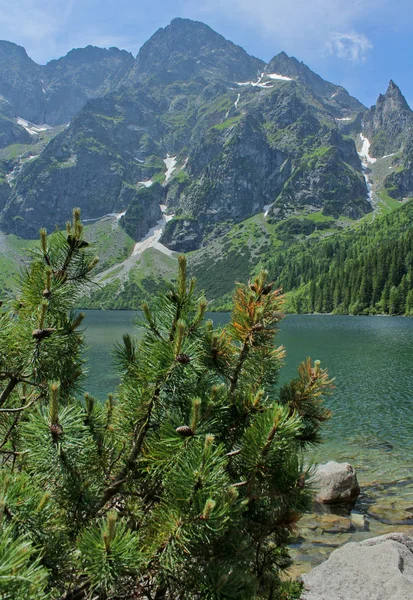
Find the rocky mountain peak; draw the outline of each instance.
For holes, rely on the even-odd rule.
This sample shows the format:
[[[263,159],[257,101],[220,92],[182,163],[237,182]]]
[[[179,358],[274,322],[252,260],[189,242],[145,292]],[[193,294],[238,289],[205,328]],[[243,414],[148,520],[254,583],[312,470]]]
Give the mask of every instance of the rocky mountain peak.
[[[380,104],[386,104],[385,110],[395,111],[404,110],[412,112],[408,104],[399,87],[395,84],[393,80],[390,80],[387,90],[384,96],[380,95],[377,103],[376,108],[378,108]]]
[[[413,112],[410,108],[399,87],[391,80],[390,81],[386,93],[379,95],[376,105],[371,107],[364,119],[364,133],[371,142],[371,155],[378,157],[398,151],[404,144],[407,138],[411,136],[413,132]]]
[[[25,48],[19,45],[9,41],[4,40],[0,40],[0,56],[9,55],[19,56],[19,57],[29,61],[32,60],[28,56]]]
[[[11,103],[15,108],[16,113],[30,121],[36,121],[37,117],[43,114],[44,108],[44,97],[39,75],[41,67],[34,62],[27,54],[26,50],[22,47],[11,42],[5,41],[0,41],[0,94]]]
[[[104,49],[90,45],[84,48],[73,49],[65,56],[42,65],[35,63],[27,54],[24,48],[13,43],[0,40],[0,95],[12,105],[15,115],[23,118],[33,123],[55,125],[66,123],[82,108],[88,99],[115,90],[134,66],[135,60],[131,53],[115,48]]]
[[[113,47],[108,49],[90,45],[83,48],[76,48],[71,50],[63,57],[59,59],[50,61],[47,65],[49,69],[58,64],[63,64],[77,66],[87,63],[100,62],[112,58],[118,58],[126,60],[133,61],[133,55],[129,52]]]
[[[256,77],[257,72],[264,67],[263,61],[250,56],[240,47],[229,41],[206,25],[202,23],[188,19],[176,18],[167,26],[158,30],[141,48],[136,60],[136,65],[131,76],[131,82],[146,79],[158,79],[165,83],[188,80],[201,75],[206,81],[219,81],[234,82]]]
[[[265,74],[277,74],[288,77],[295,81],[299,82],[315,95],[321,99],[326,100],[334,100],[334,104],[338,105],[337,108],[349,109],[353,111],[357,111],[364,110],[363,105],[354,98],[350,96],[346,90],[325,80],[313,71],[304,63],[298,60],[294,57],[289,56],[283,51],[271,59],[264,69]]]

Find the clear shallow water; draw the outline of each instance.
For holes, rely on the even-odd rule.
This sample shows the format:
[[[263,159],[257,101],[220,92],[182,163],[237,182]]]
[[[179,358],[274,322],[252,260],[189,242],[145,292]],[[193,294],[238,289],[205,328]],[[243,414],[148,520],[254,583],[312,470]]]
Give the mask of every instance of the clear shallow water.
[[[413,319],[404,318],[290,315],[282,321],[277,342],[286,346],[287,354],[281,377],[281,383],[295,376],[297,364],[308,356],[321,360],[322,366],[328,367],[330,375],[335,378],[336,389],[326,403],[333,412],[333,417],[326,429],[324,436],[325,443],[315,451],[315,459],[321,462],[329,460],[349,461],[358,469],[360,483],[379,482],[390,482],[411,477],[413,460]],[[124,332],[137,332],[133,324],[139,313],[129,311],[86,311],[86,337],[89,348],[88,352],[89,376],[83,387],[103,400],[116,387],[118,380],[112,361],[113,344],[121,339]],[[216,322],[225,322],[229,316],[215,313],[212,317]],[[409,495],[412,489],[410,485],[402,493]]]

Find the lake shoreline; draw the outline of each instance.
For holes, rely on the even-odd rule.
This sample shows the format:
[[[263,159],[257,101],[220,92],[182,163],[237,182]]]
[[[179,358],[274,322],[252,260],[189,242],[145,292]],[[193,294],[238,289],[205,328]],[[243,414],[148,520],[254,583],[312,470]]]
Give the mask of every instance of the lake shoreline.
[[[413,318],[413,315],[400,314],[392,315],[384,313],[370,314],[361,314],[355,315],[343,313],[333,313],[335,312],[327,313],[301,313],[284,311],[283,315],[284,317],[296,315],[299,316],[315,316],[338,317],[353,317],[357,318],[362,317],[384,317],[397,318],[401,317],[406,318]],[[110,311],[122,313],[129,312],[142,312],[142,309],[122,308],[89,308],[77,307],[76,310],[80,312],[89,311],[109,312]],[[231,310],[230,308],[223,310],[211,308],[207,312],[214,314],[230,314]]]

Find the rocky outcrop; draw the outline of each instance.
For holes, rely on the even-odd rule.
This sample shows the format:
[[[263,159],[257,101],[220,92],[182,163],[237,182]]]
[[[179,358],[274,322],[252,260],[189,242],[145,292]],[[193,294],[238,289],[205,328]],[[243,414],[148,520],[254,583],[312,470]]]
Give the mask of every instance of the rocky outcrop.
[[[10,189],[9,186],[5,180],[3,180],[0,174],[0,210],[1,212],[6,205],[9,198],[10,193]]]
[[[317,490],[316,502],[328,504],[354,502],[358,497],[360,490],[355,469],[348,463],[339,463],[332,461],[318,466],[314,478],[314,485]]]
[[[193,183],[180,195],[180,206],[184,213],[193,215],[203,232],[208,232],[216,223],[228,221],[236,222],[241,221],[263,210],[264,206],[270,204],[281,190],[290,173],[288,165],[284,165],[287,157],[280,151],[270,146],[258,120],[251,115],[234,123],[228,123],[228,127],[221,129],[213,129],[208,135],[204,143],[194,150],[188,163],[187,171]]]
[[[398,86],[391,80],[385,94],[379,96],[376,105],[372,107],[364,117],[363,121],[364,123],[363,133],[368,138],[371,143],[370,150],[370,155],[374,157],[381,157],[398,151],[413,134],[413,113]]]
[[[385,181],[385,188],[389,196],[400,201],[413,197],[413,165],[408,164],[404,167],[402,167],[397,171],[388,176]]]
[[[360,171],[355,169],[345,161],[337,147],[333,146],[319,148],[301,159],[276,201],[272,211],[273,217],[278,221],[305,209],[312,211],[322,211],[327,216],[337,217],[341,214],[356,220],[373,209],[368,199],[366,183]]]
[[[413,536],[401,533],[393,533],[386,535],[365,540],[359,543],[349,543],[333,552],[327,561],[315,568],[309,573],[303,576],[304,586],[303,600],[411,600],[413,596]]]
[[[125,211],[131,199],[131,188],[137,194],[140,186],[138,182],[147,180],[166,166],[158,157],[151,158],[151,151],[161,152],[149,134],[160,136],[157,125],[156,110],[148,99],[140,101],[139,91],[135,91],[137,101],[130,97],[115,99],[111,96],[91,101],[89,106],[78,114],[71,125],[49,143],[38,158],[24,164],[13,182],[10,200],[0,219],[3,230],[27,237],[37,237],[39,227],[45,226],[50,230],[57,226],[62,227],[70,217],[74,206],[80,206],[83,219],[96,219],[109,213]],[[125,103],[132,116],[127,121],[124,117]],[[148,155],[144,161],[138,157]]]
[[[160,184],[155,184],[148,188],[144,188],[137,190],[131,186],[124,186],[120,198],[120,202],[128,207],[126,212],[121,221],[121,225],[129,236],[138,241],[144,237],[150,228],[154,226],[163,216],[159,205],[163,202],[164,194],[164,190]]]
[[[170,249],[177,252],[188,252],[200,247],[202,241],[203,233],[198,219],[189,216],[187,217],[181,217],[170,220],[167,224],[160,241]]]
[[[32,144],[32,136],[22,127],[18,124],[12,119],[4,115],[0,114],[0,148],[4,148],[11,145],[16,144]]]

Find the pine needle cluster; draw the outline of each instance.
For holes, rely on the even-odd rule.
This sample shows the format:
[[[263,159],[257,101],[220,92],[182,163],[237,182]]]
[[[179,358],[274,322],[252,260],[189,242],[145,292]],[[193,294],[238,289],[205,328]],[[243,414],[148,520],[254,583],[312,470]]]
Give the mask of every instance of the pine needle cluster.
[[[122,377],[120,387],[104,404],[87,394],[79,398],[79,385],[84,369],[82,359],[83,335],[78,331],[83,317],[72,311],[79,294],[88,283],[96,261],[84,239],[78,210],[65,235],[41,233],[40,248],[22,278],[19,297],[4,307],[0,317],[0,597],[9,599],[57,599],[238,600],[292,598],[280,575],[290,564],[287,541],[302,513],[310,507],[312,492],[304,456],[309,445],[318,442],[321,425],[330,415],[321,402],[332,386],[326,371],[308,360],[300,366],[297,378],[277,391],[276,385],[284,350],[274,344],[283,298],[263,273],[247,284],[238,284],[234,294],[234,307],[229,324],[219,328],[206,318],[207,301],[187,276],[185,257],[180,257],[177,283],[143,308],[141,324],[146,332],[139,342],[129,335],[116,348],[116,360]]]

